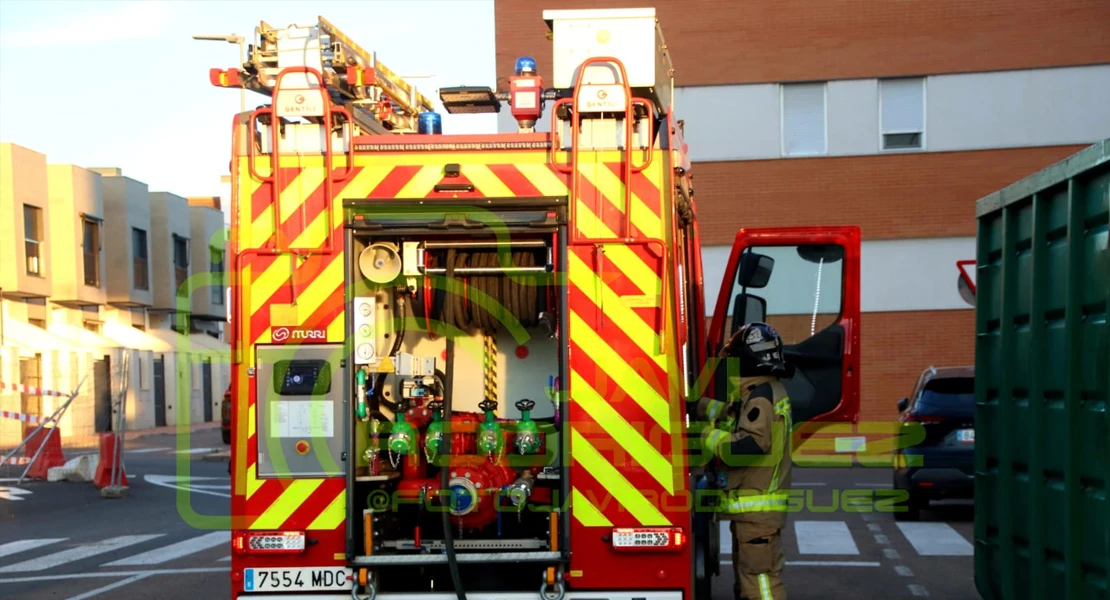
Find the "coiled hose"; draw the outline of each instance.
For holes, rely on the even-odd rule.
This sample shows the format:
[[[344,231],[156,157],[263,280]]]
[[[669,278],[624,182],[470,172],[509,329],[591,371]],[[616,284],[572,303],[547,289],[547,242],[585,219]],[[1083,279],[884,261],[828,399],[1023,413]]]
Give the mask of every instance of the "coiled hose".
[[[490,273],[471,275],[463,278],[463,289],[452,293],[446,293],[439,285],[433,294],[432,313],[441,315],[441,319],[447,326],[465,330],[477,329],[487,332],[493,332],[503,323],[515,320],[525,327],[536,325],[539,312],[538,300],[540,296],[541,274],[519,273],[515,274]],[[457,252],[449,250],[446,259],[435,255],[430,258],[430,267],[452,270],[463,268],[531,267],[536,266],[536,255],[531,252],[510,252],[511,265],[503,265],[500,252]]]

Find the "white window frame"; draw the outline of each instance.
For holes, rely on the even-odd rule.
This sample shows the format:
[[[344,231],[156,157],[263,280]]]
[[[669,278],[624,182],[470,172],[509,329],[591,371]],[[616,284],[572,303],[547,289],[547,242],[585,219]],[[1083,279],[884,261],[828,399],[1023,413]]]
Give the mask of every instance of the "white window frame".
[[[927,87],[928,77],[923,76],[919,77],[890,77],[877,79],[878,103],[878,133],[879,154],[890,153],[904,153],[923,152],[927,150],[927,141],[926,137],[927,125]],[[911,131],[884,131],[883,126],[883,95],[882,91],[883,81],[899,80],[897,79],[916,79],[921,81],[922,122],[920,134],[921,143],[919,147],[911,148],[885,148],[885,136],[889,134],[919,133]]]
[[[780,99],[779,103],[780,113],[780,156],[784,158],[806,158],[828,155],[828,81],[818,82],[801,82],[779,83],[779,89]],[[797,85],[817,85],[821,85],[823,94],[822,117],[823,124],[822,131],[822,148],[820,152],[788,154],[785,137],[786,130],[785,125],[785,91],[788,86]]]

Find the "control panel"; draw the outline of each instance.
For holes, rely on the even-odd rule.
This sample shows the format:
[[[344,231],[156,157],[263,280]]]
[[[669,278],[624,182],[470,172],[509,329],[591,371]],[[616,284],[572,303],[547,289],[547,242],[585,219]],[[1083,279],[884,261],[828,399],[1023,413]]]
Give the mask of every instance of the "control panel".
[[[284,360],[276,362],[273,374],[274,391],[278,394],[284,396],[298,396],[328,394],[331,388],[331,373],[330,364],[323,360]]]
[[[343,344],[312,344],[308,345],[267,345],[258,347],[256,353],[257,400],[255,405],[257,436],[257,465],[259,477],[317,477],[340,476],[345,473],[343,459],[347,406],[344,399],[342,374]]]

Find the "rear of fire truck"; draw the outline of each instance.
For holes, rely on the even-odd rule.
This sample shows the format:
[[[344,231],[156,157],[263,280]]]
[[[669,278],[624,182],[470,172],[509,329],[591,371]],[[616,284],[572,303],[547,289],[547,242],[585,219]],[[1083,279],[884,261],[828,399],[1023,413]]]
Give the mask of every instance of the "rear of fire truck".
[[[688,399],[701,396],[708,353],[767,302],[744,292],[732,314],[723,294],[765,286],[775,260],[752,250],[760,241],[845,270],[841,307],[810,373],[823,372],[834,390],[814,392],[817,376],[792,383],[813,416],[850,421],[858,410],[858,388],[853,387],[858,335],[858,231],[853,228],[751,231],[738,234],[713,324],[706,333],[700,250],[685,143],[674,113],[671,63],[652,9],[544,12],[554,39],[554,82],[547,88],[529,58],[521,58],[507,93],[472,86],[439,90],[445,110],[454,113],[498,113],[506,102],[520,129],[515,134],[446,135],[429,101],[321,17],[316,25],[275,29],[262,22],[247,65],[211,74],[214,85],[246,87],[271,96],[272,103],[235,119],[233,151],[233,292],[232,597],[302,598],[582,598],[674,600],[708,596],[708,579],[716,570],[716,530],[711,515],[694,517],[698,455],[686,449]]]

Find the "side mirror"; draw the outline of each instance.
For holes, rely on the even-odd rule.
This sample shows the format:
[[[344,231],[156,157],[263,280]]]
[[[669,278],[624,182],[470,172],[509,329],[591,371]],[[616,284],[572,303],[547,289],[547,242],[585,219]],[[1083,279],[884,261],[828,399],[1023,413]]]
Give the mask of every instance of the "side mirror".
[[[798,246],[797,251],[799,256],[806,261],[813,263],[825,263],[825,264],[837,262],[844,258],[844,247],[834,244],[811,244]]]
[[[905,412],[908,407],[908,398],[903,398],[897,402],[897,406],[899,413]]]
[[[773,270],[774,258],[748,251],[741,255],[737,281],[741,287],[760,289],[766,286]]]
[[[765,322],[766,316],[766,308],[767,304],[765,299],[761,297],[745,293],[740,293],[735,299],[732,313],[733,317],[731,325],[731,335],[737,331],[745,324],[755,322]]]

